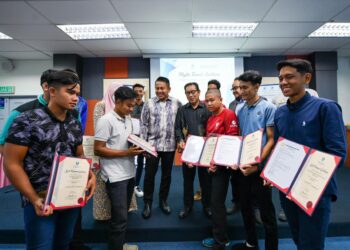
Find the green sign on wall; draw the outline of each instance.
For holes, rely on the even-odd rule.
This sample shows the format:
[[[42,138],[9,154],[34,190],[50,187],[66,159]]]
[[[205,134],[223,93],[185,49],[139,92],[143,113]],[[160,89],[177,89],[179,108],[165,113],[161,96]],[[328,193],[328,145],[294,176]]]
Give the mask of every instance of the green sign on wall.
[[[0,86],[0,94],[14,94],[15,92],[15,86]]]

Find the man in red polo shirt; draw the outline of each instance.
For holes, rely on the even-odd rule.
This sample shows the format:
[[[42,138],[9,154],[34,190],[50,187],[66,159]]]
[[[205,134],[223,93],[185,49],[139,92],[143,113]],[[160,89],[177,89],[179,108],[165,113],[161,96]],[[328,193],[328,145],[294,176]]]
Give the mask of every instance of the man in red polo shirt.
[[[203,245],[218,250],[223,250],[229,243],[226,230],[227,223],[225,202],[228,188],[230,174],[231,168],[228,168],[214,165],[209,168],[212,177],[211,200],[212,220],[213,226],[212,230],[213,238],[210,238],[203,240]],[[211,89],[207,91],[205,98],[208,110],[212,112],[212,116],[208,119],[206,132],[207,136],[224,135],[239,135],[238,120],[234,112],[229,109],[226,109],[222,104],[222,99],[220,91],[217,89]]]

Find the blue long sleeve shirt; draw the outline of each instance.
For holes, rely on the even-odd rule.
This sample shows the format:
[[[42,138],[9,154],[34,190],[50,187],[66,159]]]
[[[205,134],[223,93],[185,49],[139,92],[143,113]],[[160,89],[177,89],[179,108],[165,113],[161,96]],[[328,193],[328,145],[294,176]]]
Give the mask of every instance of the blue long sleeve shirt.
[[[346,154],[346,139],[345,128],[342,117],[341,108],[337,103],[331,100],[311,96],[307,91],[304,96],[300,100],[295,103],[290,103],[288,100],[287,104],[277,109],[275,116],[275,137],[276,143],[279,136],[281,136],[287,139],[307,146],[321,151],[342,157],[342,160],[339,166],[343,166]],[[331,179],[325,191],[324,195],[331,195],[334,202],[337,198],[337,187],[336,174],[334,174]]]

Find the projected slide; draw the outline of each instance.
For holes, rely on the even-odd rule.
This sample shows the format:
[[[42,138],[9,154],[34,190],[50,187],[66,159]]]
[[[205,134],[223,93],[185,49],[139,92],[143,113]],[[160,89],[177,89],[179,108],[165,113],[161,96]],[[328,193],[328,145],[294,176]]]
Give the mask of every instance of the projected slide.
[[[184,105],[187,101],[184,91],[184,85],[189,82],[198,82],[201,92],[200,100],[205,100],[205,93],[207,89],[207,82],[212,79],[217,79],[221,84],[221,91],[224,103],[227,106],[234,98],[231,91],[232,83],[235,76],[235,58],[160,58],[160,75],[169,78],[171,85],[171,90],[170,95],[179,99]]]

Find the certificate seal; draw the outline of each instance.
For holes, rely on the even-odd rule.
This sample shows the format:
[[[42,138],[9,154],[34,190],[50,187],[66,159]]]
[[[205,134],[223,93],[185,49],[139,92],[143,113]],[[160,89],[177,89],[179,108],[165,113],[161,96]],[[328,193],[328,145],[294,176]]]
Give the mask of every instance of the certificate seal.
[[[312,208],[313,203],[310,201],[308,201],[306,205],[306,206],[308,209]]]

